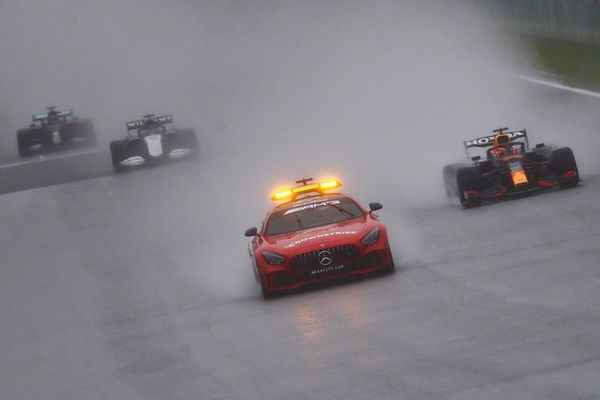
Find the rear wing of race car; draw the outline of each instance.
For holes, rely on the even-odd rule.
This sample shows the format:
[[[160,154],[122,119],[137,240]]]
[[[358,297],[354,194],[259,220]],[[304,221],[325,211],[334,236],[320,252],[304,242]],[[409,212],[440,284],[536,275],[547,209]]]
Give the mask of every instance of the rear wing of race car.
[[[56,117],[67,117],[75,115],[72,109],[67,109],[69,110],[65,110],[55,113]],[[45,114],[34,114],[32,115],[32,119],[34,122],[47,120],[48,119],[48,115],[47,113]]]
[[[145,126],[149,123],[153,123],[161,125],[162,124],[166,124],[173,123],[173,117],[170,115],[164,115],[160,116],[148,115],[143,119],[132,121],[127,122],[126,126],[128,131],[137,129],[141,128]]]
[[[494,135],[490,135],[466,141],[463,142],[468,158],[469,156],[468,149],[476,147],[481,148],[489,147],[493,145],[494,139]],[[508,131],[504,132],[504,129],[502,129],[503,133],[510,136],[511,143],[519,139],[523,139],[526,148],[529,148],[529,144],[526,129],[515,131]]]

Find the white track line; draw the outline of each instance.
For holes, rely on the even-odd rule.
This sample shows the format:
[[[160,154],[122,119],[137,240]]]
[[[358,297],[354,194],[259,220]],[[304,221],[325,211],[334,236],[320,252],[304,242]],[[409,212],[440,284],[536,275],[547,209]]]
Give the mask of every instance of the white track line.
[[[0,164],[0,169],[7,168],[24,165],[38,163],[46,161],[58,160],[73,157],[92,154],[100,152],[100,150],[96,149],[94,150],[88,150],[90,151],[64,153],[59,155],[55,154],[49,155],[34,156],[30,158],[20,161],[10,163],[6,164]]]
[[[516,78],[532,83],[570,92],[596,98],[600,98],[600,93],[588,90],[572,87],[558,83],[541,79],[531,77],[527,76],[518,75],[514,75]]]

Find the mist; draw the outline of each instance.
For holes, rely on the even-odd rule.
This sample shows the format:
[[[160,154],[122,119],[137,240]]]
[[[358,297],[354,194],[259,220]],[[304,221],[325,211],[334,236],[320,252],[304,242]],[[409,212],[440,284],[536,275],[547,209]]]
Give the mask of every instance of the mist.
[[[259,224],[269,205],[270,191],[302,177],[337,177],[360,202],[382,201],[396,232],[395,245],[417,258],[421,249],[405,214],[406,206],[445,204],[440,173],[444,164],[465,160],[463,140],[485,135],[500,126],[536,128],[530,116],[548,114],[543,105],[533,106],[522,83],[510,77],[518,54],[491,20],[467,2],[429,1],[213,1],[135,1],[113,0],[94,2],[79,0],[29,1],[0,1],[0,77],[0,121],[2,154],[16,154],[15,130],[28,124],[32,112],[42,112],[47,105],[74,109],[78,116],[92,118],[108,157],[108,142],[125,136],[124,123],[148,113],[173,113],[177,125],[195,127],[201,143],[201,161],[183,177],[157,177],[148,195],[188,186],[193,188],[176,194],[180,207],[168,214],[176,220],[193,211],[195,217],[182,222],[180,229],[197,232],[196,224],[211,233],[204,246],[244,246],[243,228]],[[203,262],[214,265],[221,247],[203,253]],[[241,250],[230,262],[245,267],[245,253]],[[204,270],[212,281],[224,276],[217,268]],[[135,201],[135,210],[143,216],[143,201]]]

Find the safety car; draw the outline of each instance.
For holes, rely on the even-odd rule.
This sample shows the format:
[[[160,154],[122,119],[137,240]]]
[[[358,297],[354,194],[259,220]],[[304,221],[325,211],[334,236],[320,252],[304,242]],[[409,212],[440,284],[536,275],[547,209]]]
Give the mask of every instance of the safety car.
[[[386,228],[375,211],[382,209],[382,205],[377,202],[370,203],[367,210],[351,197],[336,191],[342,184],[337,180],[325,180],[313,183],[311,178],[297,180],[297,186],[278,191],[273,194],[272,199],[281,203],[270,209],[260,229],[255,227],[246,230],[245,236],[252,238],[249,244],[249,253],[256,278],[261,286],[264,297],[299,288],[309,284],[356,275],[364,275],[384,271],[394,271],[394,261],[391,252]]]

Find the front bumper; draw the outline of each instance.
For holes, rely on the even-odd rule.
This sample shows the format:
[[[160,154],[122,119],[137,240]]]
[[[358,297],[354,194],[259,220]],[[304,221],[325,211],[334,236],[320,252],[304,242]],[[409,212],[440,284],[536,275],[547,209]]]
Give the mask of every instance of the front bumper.
[[[393,268],[394,263],[391,251],[388,244],[385,247],[362,252],[354,258],[344,261],[343,263],[315,269],[299,269],[295,270],[288,268],[272,269],[268,272],[264,270],[260,272],[260,277],[263,287],[273,292],[282,292],[297,289],[303,286],[334,280],[343,279],[351,276],[372,274]]]

